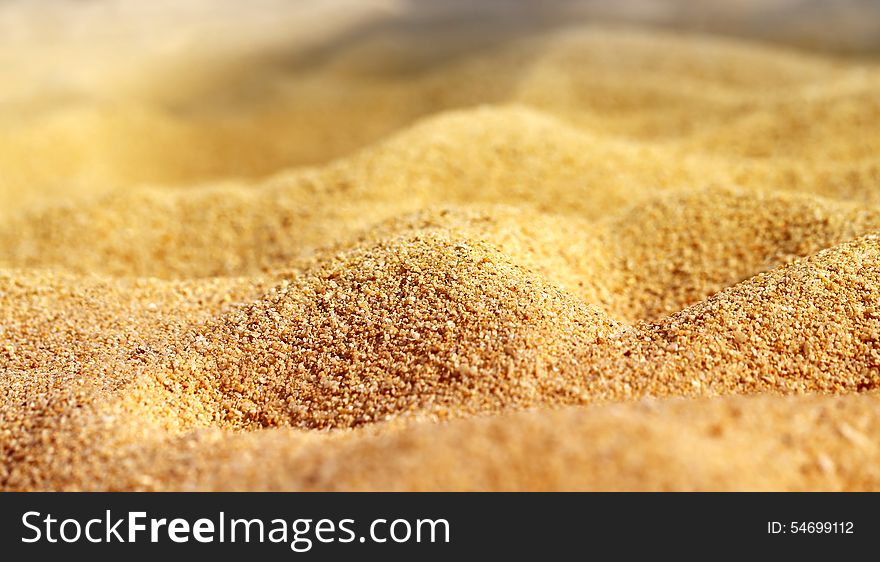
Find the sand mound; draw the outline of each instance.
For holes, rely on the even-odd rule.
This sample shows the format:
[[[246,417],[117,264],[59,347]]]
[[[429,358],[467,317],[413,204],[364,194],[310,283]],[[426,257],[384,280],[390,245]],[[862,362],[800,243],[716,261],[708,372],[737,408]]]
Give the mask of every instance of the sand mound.
[[[533,407],[629,400],[651,396],[707,396],[745,393],[864,392],[880,386],[880,313],[876,312],[880,246],[873,234],[759,275],[658,322],[626,327],[511,261],[510,257],[483,243],[458,240],[435,233],[370,241],[338,254],[275,287],[252,304],[222,311],[254,289],[202,281],[187,285],[138,283],[140,293],[111,307],[88,292],[56,295],[79,320],[47,341],[58,346],[7,356],[21,368],[9,372],[12,393],[39,393],[46,401],[5,404],[10,423],[5,480],[7,487],[40,487],[42,481],[76,489],[102,471],[105,454],[133,463],[176,440],[193,440],[187,454],[200,455],[202,434],[187,435],[198,427],[247,428],[290,426],[306,429],[351,427],[403,418],[435,420]],[[51,320],[33,313],[58,309],[34,286],[16,282],[17,292],[36,295],[30,302],[17,295],[19,333],[22,347]],[[193,291],[205,297],[198,310],[215,316],[190,329],[161,314],[183,298],[193,302]],[[75,353],[40,368],[34,358],[82,341]],[[141,306],[145,297],[163,304],[133,310],[126,326],[107,325],[121,310]],[[125,281],[91,281],[102,294],[127,286]],[[76,461],[86,448],[99,455],[85,463]],[[291,439],[305,447],[313,438],[297,434]],[[198,320],[183,309],[178,319]]]
[[[678,357],[675,362],[688,361],[713,374],[702,378],[699,383],[717,389],[735,389],[749,392],[759,390],[847,392],[875,389],[880,383],[877,342],[880,336],[877,309],[880,241],[875,234],[818,253],[814,256],[762,274],[666,319],[656,326],[657,333],[666,336],[666,350],[684,347],[692,352],[692,356]]]
[[[196,337],[195,351],[207,359],[201,368],[218,375],[226,411],[247,426],[295,425],[308,428],[353,426],[413,413],[443,418],[454,412],[485,412],[540,403],[547,394],[572,385],[555,367],[560,358],[616,330],[616,324],[596,309],[583,304],[509,261],[508,257],[476,241],[434,236],[393,239],[343,253],[296,281]]]
[[[320,168],[283,173],[254,187],[231,183],[178,190],[155,188],[120,191],[77,202],[44,206],[19,215],[0,227],[0,263],[18,267],[60,266],[80,272],[172,278],[261,273],[306,259],[320,249],[348,241],[356,233],[389,218],[434,204],[482,204],[527,205],[543,212],[593,219],[622,211],[635,202],[652,200],[662,190],[738,186],[766,193],[769,187],[812,192],[836,198],[846,195],[874,200],[873,187],[878,168],[875,160],[839,159],[818,169],[800,166],[796,175],[786,168],[744,167],[740,157],[711,155],[711,142],[705,152],[683,153],[679,147],[622,140],[572,127],[551,116],[523,107],[462,110],[427,119],[377,145]],[[742,139],[761,135],[748,129]],[[846,138],[843,127],[838,132],[833,138]]]
[[[146,412],[141,403],[118,416],[107,404],[123,397],[134,398],[130,387],[153,380],[156,367],[192,327],[243,302],[251,301],[271,286],[268,280],[223,278],[190,282],[167,282],[145,279],[123,280],[36,270],[1,270],[0,275],[0,360],[4,391],[2,395],[2,427],[0,477],[5,486],[45,487],[47,465],[61,471],[77,471],[76,448],[128,431],[141,438],[155,426],[174,419],[163,413]]]
[[[0,122],[0,489],[465,489],[878,489],[876,391],[880,385],[880,217],[876,65],[725,39],[589,25],[536,34],[432,59],[426,49],[403,53],[374,33],[352,34],[335,46],[292,47],[283,36],[178,58],[176,67],[151,52],[129,73],[112,61],[42,94],[38,82],[4,77]]]
[[[667,166],[663,154],[589,136],[552,118],[525,108],[467,110],[428,119],[378,145],[318,170],[285,173],[257,187],[207,186],[185,190],[145,189],[118,192],[72,204],[52,205],[25,213],[0,228],[0,261],[16,266],[62,266],[82,272],[169,277],[246,274],[285,265],[322,247],[343,241],[353,233],[385,219],[435,203],[527,203],[539,209],[594,217],[662,187],[687,185],[687,178],[697,178],[696,165]],[[644,186],[644,194],[633,191],[632,186]]]
[[[683,190],[661,195],[611,216],[596,225],[602,233],[599,244],[608,251],[610,262],[608,269],[618,271],[618,291],[613,302],[604,304],[615,317],[629,319],[655,319],[698,302],[715,293],[759,273],[880,228],[880,213],[872,207],[859,206],[800,194],[736,189]]]

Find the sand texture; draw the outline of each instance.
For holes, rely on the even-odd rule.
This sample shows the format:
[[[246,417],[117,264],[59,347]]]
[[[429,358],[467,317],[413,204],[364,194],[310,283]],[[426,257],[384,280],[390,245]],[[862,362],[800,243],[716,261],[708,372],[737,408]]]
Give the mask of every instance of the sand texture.
[[[874,62],[740,39],[612,25],[576,25],[533,33],[429,61],[390,56],[393,41],[367,36],[324,51],[306,34],[293,49],[283,30],[258,21],[241,24],[261,29],[262,44],[244,37],[210,43],[181,38],[150,50],[133,39],[124,53],[83,42],[77,55],[105,64],[68,71],[67,82],[48,86],[27,72],[0,73],[0,322],[0,490],[880,490],[880,67]],[[394,7],[376,1],[348,11],[350,21],[297,20],[319,38]],[[40,43],[31,64],[55,70],[52,45]],[[277,45],[310,55],[280,60]]]

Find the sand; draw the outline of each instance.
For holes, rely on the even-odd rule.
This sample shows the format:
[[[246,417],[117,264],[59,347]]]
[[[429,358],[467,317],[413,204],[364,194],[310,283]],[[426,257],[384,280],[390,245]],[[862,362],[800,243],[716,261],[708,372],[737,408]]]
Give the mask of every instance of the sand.
[[[33,72],[1,78],[0,138],[0,490],[880,490],[880,89],[880,68],[874,62],[740,39],[613,25],[578,25],[547,29],[416,65],[373,35],[314,52],[318,40],[398,8],[377,2],[291,42],[261,19],[240,21],[235,41],[176,38],[163,50],[147,39],[123,47],[144,72],[134,72],[105,50],[118,37],[84,40],[77,53],[103,63],[87,74],[72,70],[54,92],[37,88],[40,63],[55,71],[52,44],[18,38],[35,51]]]

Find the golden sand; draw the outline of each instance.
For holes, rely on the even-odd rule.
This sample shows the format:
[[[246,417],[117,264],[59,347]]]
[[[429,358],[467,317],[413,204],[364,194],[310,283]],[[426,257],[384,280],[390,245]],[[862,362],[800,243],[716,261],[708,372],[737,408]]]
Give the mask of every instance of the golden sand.
[[[512,40],[414,69],[391,60],[384,72],[363,73],[365,61],[380,60],[389,47],[378,40],[341,47],[320,64],[289,69],[253,52],[224,68],[186,78],[186,65],[162,68],[134,81],[115,66],[77,82],[81,98],[45,99],[11,78],[0,122],[0,490],[524,490],[623,489],[646,490],[880,490],[880,68],[876,64],[729,39],[626,28],[579,26]],[[254,90],[233,85],[245,67]],[[206,95],[208,85],[229,87],[220,95]]]

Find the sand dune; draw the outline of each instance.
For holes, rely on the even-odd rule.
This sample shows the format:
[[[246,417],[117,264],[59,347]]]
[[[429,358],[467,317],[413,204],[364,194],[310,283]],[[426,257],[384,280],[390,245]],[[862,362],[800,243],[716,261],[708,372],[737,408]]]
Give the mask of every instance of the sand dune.
[[[413,67],[375,36],[345,44],[308,64],[278,59],[274,42],[221,66],[202,53],[203,73],[174,84],[187,65],[164,68],[143,52],[154,71],[131,83],[115,65],[95,77],[79,76],[77,94],[41,99],[22,78],[0,110],[0,489],[314,489],[478,490],[661,489],[878,490],[876,392],[880,383],[880,142],[877,65],[736,40],[618,27],[584,26],[536,34]]]
[[[845,397],[738,397],[725,400],[667,400],[473,418],[443,425],[421,424],[384,432],[361,431],[345,436],[316,439],[303,432],[277,430],[230,436],[215,430],[191,433],[164,449],[140,450],[131,471],[121,473],[111,486],[122,488],[193,490],[250,490],[255,486],[262,490],[462,490],[466,491],[553,490],[730,490],[809,491],[876,490],[878,483],[876,432],[877,428],[876,395]],[[261,470],[261,466],[274,466],[271,472]]]
[[[391,217],[432,205],[487,203],[526,204],[544,212],[594,219],[655,196],[659,191],[733,186],[771,192],[777,181],[771,174],[784,177],[780,189],[810,192],[833,198],[875,199],[873,181],[878,171],[876,159],[838,159],[814,173],[811,167],[785,163],[773,169],[763,160],[756,164],[697,152],[689,153],[662,143],[637,143],[585,132],[530,108],[473,109],[445,114],[420,122],[376,146],[322,167],[285,172],[253,186],[232,182],[181,189],[135,188],[81,200],[44,206],[12,216],[0,229],[0,262],[10,266],[62,266],[73,271],[172,278],[219,275],[241,275],[285,266]],[[858,136],[858,143],[870,143],[870,137]],[[834,139],[847,138],[843,127]]]

